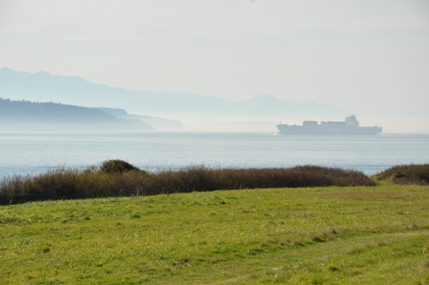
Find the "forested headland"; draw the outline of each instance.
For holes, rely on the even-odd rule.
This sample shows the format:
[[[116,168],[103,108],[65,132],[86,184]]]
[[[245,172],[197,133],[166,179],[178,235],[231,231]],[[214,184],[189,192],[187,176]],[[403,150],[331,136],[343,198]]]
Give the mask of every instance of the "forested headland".
[[[0,129],[5,130],[154,130],[152,126],[142,120],[130,119],[122,119],[111,115],[99,109],[76,106],[50,102],[44,102],[16,101],[0,98]]]

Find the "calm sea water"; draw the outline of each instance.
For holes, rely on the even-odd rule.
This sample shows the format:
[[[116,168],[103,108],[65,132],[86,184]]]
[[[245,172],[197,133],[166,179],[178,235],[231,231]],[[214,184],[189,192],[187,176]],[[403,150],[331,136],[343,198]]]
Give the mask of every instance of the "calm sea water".
[[[0,177],[17,174],[37,174],[59,166],[78,168],[99,164],[106,159],[123,159],[143,169],[153,171],[165,169],[176,169],[187,166],[202,164],[213,167],[289,167],[307,164],[358,170],[370,175],[394,165],[429,163],[429,135],[384,135],[357,137],[341,137],[287,136],[267,134],[225,133],[147,132],[60,133],[56,132],[0,132]]]

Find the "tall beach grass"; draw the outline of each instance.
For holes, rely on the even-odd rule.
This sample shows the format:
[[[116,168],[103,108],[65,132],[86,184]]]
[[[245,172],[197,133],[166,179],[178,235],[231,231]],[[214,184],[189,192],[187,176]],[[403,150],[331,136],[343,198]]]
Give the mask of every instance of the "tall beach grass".
[[[104,162],[99,166],[92,166],[82,170],[63,167],[56,168],[35,176],[26,176],[18,175],[6,177],[0,184],[0,203],[5,204],[39,200],[78,199],[89,198],[163,194],[174,193],[183,193],[197,191],[211,191],[216,190],[295,187],[309,187],[332,186],[344,187],[349,186],[374,186],[375,182],[359,171],[330,168],[309,165],[290,168],[212,168],[202,165],[186,167],[178,170],[167,170],[156,172],[149,172],[143,171],[132,165],[121,160],[109,160]]]
[[[393,184],[408,184],[427,185],[429,182],[429,164],[412,164],[408,165],[399,165],[391,167],[380,173],[373,175],[372,178],[373,180],[382,181],[386,181]]]

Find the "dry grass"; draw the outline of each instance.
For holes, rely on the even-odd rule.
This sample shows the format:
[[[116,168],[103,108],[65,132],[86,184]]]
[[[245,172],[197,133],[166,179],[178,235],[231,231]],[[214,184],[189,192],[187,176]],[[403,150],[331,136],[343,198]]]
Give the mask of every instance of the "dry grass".
[[[60,167],[36,176],[14,176],[5,178],[0,185],[0,204],[16,203],[39,200],[77,199],[88,198],[149,195],[173,193],[183,193],[197,191],[204,191],[240,189],[295,187],[313,187],[336,186],[340,187],[353,186],[372,186],[376,184],[361,172],[357,171],[315,166],[300,166],[292,168],[256,168],[246,169],[226,168],[216,169],[203,166],[194,166],[181,169],[177,171],[168,170],[155,173],[148,173],[128,164],[125,169],[116,159],[112,166],[110,162],[103,162],[102,167],[90,167],[84,170],[70,169]],[[110,165],[107,172],[105,165]]]
[[[372,179],[379,181],[386,181],[390,183],[397,184],[401,184],[403,185],[408,184],[427,185],[429,181],[429,164],[416,165],[415,163],[410,165],[404,165],[394,166],[380,173],[373,176]]]

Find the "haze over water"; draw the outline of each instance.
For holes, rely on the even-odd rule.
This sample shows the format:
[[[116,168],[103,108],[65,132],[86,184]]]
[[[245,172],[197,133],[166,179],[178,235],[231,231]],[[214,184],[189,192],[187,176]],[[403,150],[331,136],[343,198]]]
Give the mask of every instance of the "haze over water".
[[[123,159],[145,170],[153,171],[178,168],[203,164],[210,167],[291,167],[299,165],[316,165],[358,170],[370,175],[395,165],[428,163],[429,159],[429,135],[399,135],[385,134],[373,136],[323,136],[285,136],[268,133],[201,133],[179,132],[114,132],[82,133],[30,132],[0,132],[0,176],[36,174],[61,166],[81,169],[93,165],[98,165],[103,161],[109,159]]]
[[[195,164],[217,167],[285,167],[308,164],[355,169],[371,174],[397,164],[429,163],[429,135],[411,135],[415,133],[429,133],[429,84],[429,2],[425,0],[295,1],[164,0],[160,1],[55,1],[2,0],[0,7],[0,98],[15,100],[44,101],[88,107],[124,108],[134,115],[158,117],[178,121],[184,125],[185,132],[112,132],[108,133],[14,132],[0,131],[0,176],[18,174],[36,174],[58,166],[83,168],[110,159],[123,159],[144,169],[153,170],[170,168],[175,169]],[[297,137],[273,136],[276,123],[299,124],[304,120],[326,120],[339,121],[354,113],[363,126],[382,126],[384,134],[371,137]],[[226,126],[237,131],[262,133],[193,133],[188,130],[225,131]],[[37,127],[32,130],[61,130],[65,129]],[[316,112],[324,108],[323,116]]]
[[[41,71],[54,75],[84,78],[90,82],[131,90],[153,92],[177,92],[178,98],[186,92],[240,102],[262,95],[270,95],[283,100],[304,103],[314,102],[337,106],[356,116],[366,124],[377,124],[396,132],[428,132],[429,87],[427,78],[429,73],[429,4],[428,0],[292,1],[240,1],[218,0],[196,1],[190,0],[136,1],[132,0],[112,1],[93,0],[89,1],[45,1],[1,0],[0,5],[0,68],[7,67],[13,70],[33,73]],[[78,105],[103,107],[96,93],[86,97],[92,104],[77,102]],[[318,120],[341,120],[344,116],[327,118],[314,118]],[[163,116],[163,114],[136,113],[139,115]],[[288,118],[278,116],[273,122],[284,121]],[[310,117],[299,118],[297,124]],[[124,98],[118,98],[116,108]],[[0,97],[9,98],[6,92]],[[173,116],[169,119],[184,120]],[[62,99],[54,102],[67,103]],[[411,124],[408,117],[414,117]],[[13,99],[21,100],[18,95]],[[221,114],[217,119],[224,119]]]

